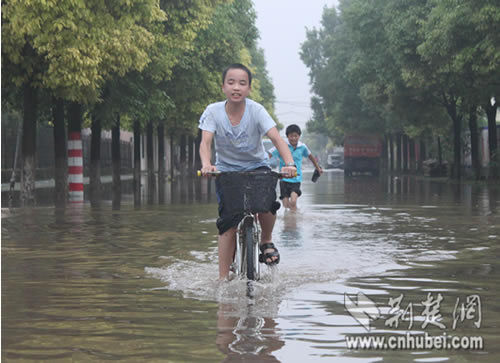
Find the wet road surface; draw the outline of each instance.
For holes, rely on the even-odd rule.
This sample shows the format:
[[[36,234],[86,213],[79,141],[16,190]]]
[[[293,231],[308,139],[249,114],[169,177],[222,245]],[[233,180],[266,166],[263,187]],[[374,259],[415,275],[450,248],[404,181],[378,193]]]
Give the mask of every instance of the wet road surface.
[[[356,177],[344,179],[342,171],[327,171],[316,184],[305,180],[297,213],[279,209],[273,238],[282,255],[278,269],[264,269],[264,279],[254,284],[253,298],[248,298],[246,281],[217,282],[216,203],[211,186],[199,181],[168,184],[139,207],[133,206],[133,197],[124,194],[119,209],[113,209],[110,201],[103,201],[98,209],[86,204],[61,210],[48,206],[31,209],[2,209],[2,361],[78,362],[118,360],[129,362],[304,362],[327,361],[350,362],[433,362],[438,361],[495,362],[499,360],[500,311],[498,307],[500,279],[498,266],[500,234],[500,189],[496,186],[450,184],[411,177]],[[358,337],[382,337],[393,343],[400,337],[399,345],[382,349],[349,349],[346,343]],[[421,346],[411,336],[459,337],[461,346],[437,349]],[[471,346],[475,337],[482,338],[483,349],[463,349],[465,344]],[[403,339],[416,347],[402,349]]]

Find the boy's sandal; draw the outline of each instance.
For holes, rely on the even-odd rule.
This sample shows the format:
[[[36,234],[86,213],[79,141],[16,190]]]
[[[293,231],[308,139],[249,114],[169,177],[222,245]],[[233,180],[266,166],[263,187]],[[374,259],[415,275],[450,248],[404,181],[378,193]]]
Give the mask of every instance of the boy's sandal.
[[[279,263],[280,259],[280,255],[277,248],[275,246],[272,242],[270,243],[265,243],[260,245],[259,247],[261,252],[262,252],[259,256],[259,262],[264,263],[267,265],[274,265]],[[263,252],[268,249],[274,249],[274,251],[273,252],[265,253]],[[277,257],[277,259],[273,261],[271,257]],[[269,262],[266,260],[270,259],[271,261]]]

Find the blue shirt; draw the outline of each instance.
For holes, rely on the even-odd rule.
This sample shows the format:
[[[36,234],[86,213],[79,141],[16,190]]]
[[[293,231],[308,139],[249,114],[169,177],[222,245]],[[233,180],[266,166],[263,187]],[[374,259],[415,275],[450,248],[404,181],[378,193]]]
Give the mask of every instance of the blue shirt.
[[[293,158],[295,165],[297,169],[297,176],[293,178],[284,178],[283,181],[294,183],[302,182],[302,161],[304,157],[308,157],[311,153],[307,146],[303,143],[299,141],[297,144],[297,147],[293,147],[287,139],[287,143]],[[281,170],[285,165],[285,163],[283,159],[280,155],[277,149],[274,147],[268,151],[274,156],[278,156],[280,161],[279,169]]]
[[[269,166],[269,161],[268,156],[263,145],[262,138],[272,127],[276,126],[274,121],[262,105],[248,98],[245,101],[245,110],[242,119],[238,125],[232,125],[226,112],[225,107],[226,101],[209,104],[201,116],[199,124],[200,129],[214,133],[216,156],[216,161],[215,165],[219,171],[241,171],[254,169],[263,166]]]

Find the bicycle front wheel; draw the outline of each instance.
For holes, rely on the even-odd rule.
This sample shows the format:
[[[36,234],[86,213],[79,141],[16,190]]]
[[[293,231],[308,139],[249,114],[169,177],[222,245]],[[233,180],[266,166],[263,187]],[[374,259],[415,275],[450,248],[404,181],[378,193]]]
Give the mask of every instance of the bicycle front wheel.
[[[253,223],[246,226],[245,233],[246,265],[247,269],[246,270],[247,279],[252,280],[258,280],[258,264],[256,252],[256,247],[257,241],[255,240],[254,229]]]

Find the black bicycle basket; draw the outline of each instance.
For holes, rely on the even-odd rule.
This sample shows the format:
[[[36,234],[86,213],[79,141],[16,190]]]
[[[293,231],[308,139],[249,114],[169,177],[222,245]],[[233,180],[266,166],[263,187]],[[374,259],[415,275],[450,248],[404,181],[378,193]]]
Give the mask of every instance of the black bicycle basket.
[[[276,199],[276,186],[278,177],[269,172],[247,173],[230,173],[222,173],[218,178],[219,186],[222,192],[223,197],[224,209],[227,214],[234,215],[241,213],[245,211],[245,199],[247,203],[247,207],[252,213],[265,212],[270,211]]]

